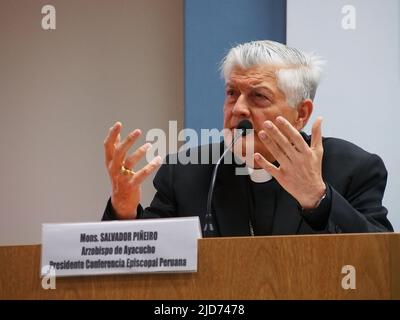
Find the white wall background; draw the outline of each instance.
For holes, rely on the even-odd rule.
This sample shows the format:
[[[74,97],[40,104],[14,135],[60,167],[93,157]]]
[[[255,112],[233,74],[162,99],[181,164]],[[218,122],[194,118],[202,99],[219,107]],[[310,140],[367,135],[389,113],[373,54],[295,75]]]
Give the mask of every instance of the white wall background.
[[[119,119],[124,125],[123,136],[138,126],[144,133],[151,128],[168,129],[168,120],[177,120],[181,128],[183,117],[183,0],[91,0],[79,1],[51,0],[56,9],[56,30],[44,31],[41,27],[41,8],[49,1],[29,0],[0,0],[0,144],[1,148],[0,173],[0,245],[41,243],[41,223],[48,222],[100,221],[110,191],[110,187],[103,160],[103,141],[109,127]],[[152,176],[143,187],[143,202],[146,206],[153,197]]]
[[[368,151],[376,153],[382,157],[389,172],[387,187],[383,203],[389,210],[389,218],[396,230],[400,232],[400,203],[399,199],[400,181],[399,121],[400,115],[399,93],[400,89],[400,1],[396,0],[331,0],[327,1],[313,0],[288,0],[287,9],[287,43],[292,46],[316,52],[327,60],[325,77],[317,93],[316,106],[312,122],[318,114],[324,116],[323,131],[324,135],[337,137],[352,141]],[[355,11],[355,29],[344,29],[342,25],[343,17],[347,23],[348,11],[342,12],[342,8],[347,5],[351,5]]]

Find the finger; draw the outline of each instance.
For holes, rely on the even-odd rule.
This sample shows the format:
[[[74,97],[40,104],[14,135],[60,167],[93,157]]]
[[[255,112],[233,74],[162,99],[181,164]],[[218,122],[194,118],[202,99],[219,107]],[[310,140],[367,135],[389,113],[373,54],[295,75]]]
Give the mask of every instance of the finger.
[[[309,148],[307,144],[297,129],[293,127],[293,126],[288,120],[281,116],[278,116],[275,121],[275,122],[277,126],[294,146],[300,152],[304,152]]]
[[[315,149],[323,147],[322,146],[322,132],[321,128],[322,126],[322,121],[323,121],[322,117],[318,117],[316,121],[314,123],[312,127],[311,147],[311,148]]]
[[[148,164],[143,168],[137,172],[135,174],[132,179],[133,179],[134,182],[140,184],[152,173],[161,165],[162,161],[162,160],[160,156],[157,156]]]
[[[122,165],[127,152],[129,149],[135,142],[139,136],[140,136],[141,132],[138,128],[130,133],[128,135],[123,142],[118,145],[115,150],[112,165],[113,166],[112,170],[114,174],[118,173]]]
[[[108,134],[104,141],[105,157],[106,165],[108,166],[113,157],[113,156],[115,149],[115,141],[119,139],[118,138],[122,125],[120,122],[116,122],[109,130]]]
[[[288,157],[281,149],[276,143],[275,141],[269,138],[265,131],[261,130],[259,134],[260,139],[268,149],[274,158],[282,165],[284,164],[287,165],[291,162],[290,161]]]
[[[128,169],[132,169],[140,160],[152,146],[150,143],[146,143],[136,150],[133,154],[126,158],[126,159],[124,162],[124,167]]]
[[[270,174],[275,178],[277,179],[277,176],[279,176],[279,169],[274,165],[265,159],[261,154],[257,153],[255,153],[254,156],[254,158],[257,164],[266,171]]]
[[[278,127],[274,125],[271,121],[265,121],[264,124],[263,124],[269,138],[275,142],[279,147],[289,158],[289,159],[293,159],[294,154],[296,151],[292,144],[284,134],[280,131]]]
[[[121,137],[120,133],[118,133],[117,138],[116,137],[114,145],[115,147],[118,146],[120,143]]]

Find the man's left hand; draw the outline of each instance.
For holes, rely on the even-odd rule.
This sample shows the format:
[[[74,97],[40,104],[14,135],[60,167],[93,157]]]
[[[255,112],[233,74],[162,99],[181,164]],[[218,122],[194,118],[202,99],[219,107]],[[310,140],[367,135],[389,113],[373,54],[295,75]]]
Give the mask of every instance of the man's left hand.
[[[320,117],[313,123],[312,132],[311,145],[309,146],[298,131],[284,117],[280,116],[276,118],[275,123],[268,121],[264,121],[264,129],[259,132],[260,139],[265,145],[273,156],[279,163],[279,168],[267,160],[257,152],[255,155],[255,161],[276,179],[280,185],[298,201],[302,208],[307,210],[315,208],[319,201],[326,191],[326,187],[322,177],[322,164],[323,150],[321,129],[322,119]]]

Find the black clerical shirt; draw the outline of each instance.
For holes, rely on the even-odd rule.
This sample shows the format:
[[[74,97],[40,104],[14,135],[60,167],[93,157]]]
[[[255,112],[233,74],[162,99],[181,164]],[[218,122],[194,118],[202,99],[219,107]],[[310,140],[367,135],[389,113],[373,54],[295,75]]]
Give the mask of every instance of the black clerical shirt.
[[[253,228],[254,235],[271,235],[273,226],[274,217],[276,210],[276,206],[279,190],[280,192],[280,186],[275,179],[260,183],[254,182],[249,178],[249,185],[251,201],[250,220],[250,229]]]

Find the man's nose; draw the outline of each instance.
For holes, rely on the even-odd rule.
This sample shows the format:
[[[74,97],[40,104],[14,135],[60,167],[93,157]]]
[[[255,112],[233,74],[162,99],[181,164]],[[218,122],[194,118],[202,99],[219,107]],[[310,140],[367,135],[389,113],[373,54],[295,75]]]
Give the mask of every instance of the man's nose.
[[[232,111],[233,115],[239,117],[239,118],[244,117],[246,118],[249,117],[250,113],[248,104],[244,95],[241,95],[237,100],[234,106]]]

